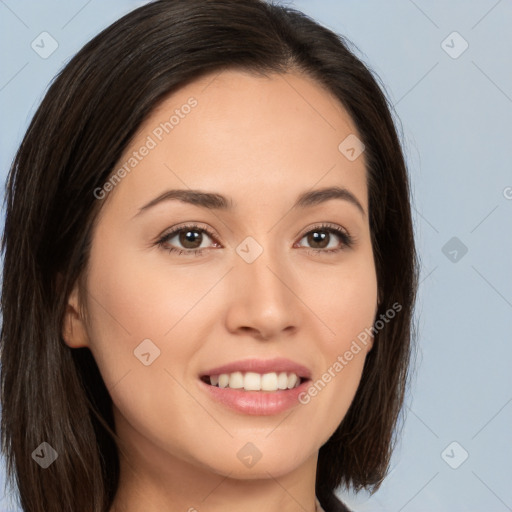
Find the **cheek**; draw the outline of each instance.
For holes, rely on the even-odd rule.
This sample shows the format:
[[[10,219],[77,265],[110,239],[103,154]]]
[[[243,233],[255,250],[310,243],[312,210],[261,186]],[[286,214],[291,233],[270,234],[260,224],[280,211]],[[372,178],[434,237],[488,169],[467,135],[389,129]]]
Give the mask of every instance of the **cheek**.
[[[167,440],[172,444],[172,450],[177,453],[190,442],[190,433],[202,422],[208,421],[208,415],[197,403],[185,386],[188,364],[198,349],[190,335],[190,325],[187,313],[212,284],[204,283],[199,286],[194,280],[193,271],[174,274],[174,280],[157,265],[142,265],[140,258],[135,252],[123,251],[113,254],[114,242],[91,252],[87,286],[90,291],[88,307],[91,321],[88,327],[90,348],[115,407],[125,419],[117,425],[121,430],[130,424],[130,431],[144,432],[156,442]],[[212,283],[218,278],[212,275]],[[196,426],[192,423],[195,416]]]
[[[211,285],[207,282],[197,280],[197,271],[192,267],[173,268],[157,248],[145,249],[146,253],[112,234],[107,237],[111,242],[93,248],[90,257],[90,271],[87,285],[94,300],[90,301],[93,311],[91,315],[96,325],[101,325],[103,330],[107,329],[109,335],[115,339],[121,338],[133,344],[147,338],[158,340],[163,339],[184,316],[193,304],[198,302],[202,295]],[[212,283],[216,277],[211,275]]]
[[[307,277],[303,282],[302,293],[304,300],[313,312],[321,321],[325,335],[320,338],[324,343],[324,354],[332,356],[336,351],[345,350],[353,339],[366,328],[370,328],[373,323],[377,306],[377,279],[371,249],[351,255],[344,260],[329,267],[319,268],[312,268],[304,273]]]
[[[86,285],[88,290],[88,306],[90,322],[88,326],[89,345],[107,386],[109,390],[130,372],[130,379],[140,379],[155,378],[157,367],[161,373],[169,354],[166,346],[172,341],[173,335],[192,305],[198,301],[203,288],[194,283],[194,272],[175,274],[173,279],[152,261],[144,262],[139,253],[132,247],[127,247],[126,241],[115,237],[113,229],[109,234],[100,231],[94,239],[101,242],[92,247],[89,262],[89,272]],[[194,347],[186,344],[173,344],[172,361],[186,361],[193,352]],[[108,245],[100,241],[109,240]]]
[[[318,282],[322,284],[315,289],[310,284],[314,281],[309,281],[308,304],[322,320],[326,334],[318,339],[317,345],[322,354],[322,364],[321,373],[301,398],[301,402],[307,407],[311,407],[310,414],[322,419],[322,426],[318,433],[326,441],[343,419],[358,389],[367,353],[371,349],[373,338],[371,329],[374,323],[377,304],[377,281],[372,252],[368,251],[344,266],[332,267],[329,279],[323,278]]]

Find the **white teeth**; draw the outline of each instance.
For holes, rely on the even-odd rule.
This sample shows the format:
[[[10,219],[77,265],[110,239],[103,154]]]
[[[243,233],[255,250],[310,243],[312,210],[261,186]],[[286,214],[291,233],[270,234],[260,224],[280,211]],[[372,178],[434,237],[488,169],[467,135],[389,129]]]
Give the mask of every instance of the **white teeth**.
[[[224,388],[228,386],[229,384],[229,375],[227,374],[223,374],[219,375],[219,380],[218,385],[220,388]]]
[[[278,388],[282,390],[287,389],[288,377],[285,371],[278,374]]]
[[[278,389],[278,377],[276,373],[268,373],[261,376],[261,389],[265,391],[273,391]]]
[[[287,385],[288,389],[291,389],[295,387],[298,380],[298,379],[297,375],[292,373],[288,377],[288,381]]]
[[[242,373],[240,372],[233,372],[229,377],[229,387],[232,388],[236,389],[243,388],[244,386],[244,378]]]
[[[261,377],[259,374],[252,372],[247,372],[244,377],[244,386],[243,386],[245,390],[253,390],[257,391],[261,390]]]
[[[275,391],[295,388],[300,385],[301,379],[294,373],[281,372],[279,373],[273,372],[262,374],[254,372],[234,372],[230,374],[210,375],[210,381],[211,385],[223,388],[242,389],[248,391]]]

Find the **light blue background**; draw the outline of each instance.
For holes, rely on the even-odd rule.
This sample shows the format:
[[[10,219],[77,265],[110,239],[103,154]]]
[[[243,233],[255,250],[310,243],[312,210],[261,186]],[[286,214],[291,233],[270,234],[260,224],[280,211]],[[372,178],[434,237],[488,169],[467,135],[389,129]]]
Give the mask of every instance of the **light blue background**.
[[[299,0],[288,3],[355,42],[364,61],[383,79],[403,126],[404,142],[413,185],[415,227],[422,261],[421,284],[417,312],[420,352],[406,410],[407,414],[403,435],[394,455],[391,473],[375,496],[362,495],[345,498],[357,511],[436,512],[476,511],[497,512],[512,510],[512,341],[512,237],[512,3],[506,0],[412,1]],[[1,125],[0,154],[2,183],[20,140],[52,77],[85,42],[125,13],[145,2],[85,0],[52,1],[4,0],[0,2],[1,73],[0,78]],[[45,30],[58,41],[58,49],[46,60],[32,51],[31,42]],[[470,44],[467,50],[454,60],[440,45],[455,30]],[[468,248],[468,253],[453,263],[441,250],[455,236]],[[455,470],[444,461],[457,462],[464,448],[470,457]],[[460,39],[446,40],[452,52],[462,48]],[[458,446],[443,459],[442,452],[455,440]],[[0,501],[1,511],[10,510],[8,495]]]

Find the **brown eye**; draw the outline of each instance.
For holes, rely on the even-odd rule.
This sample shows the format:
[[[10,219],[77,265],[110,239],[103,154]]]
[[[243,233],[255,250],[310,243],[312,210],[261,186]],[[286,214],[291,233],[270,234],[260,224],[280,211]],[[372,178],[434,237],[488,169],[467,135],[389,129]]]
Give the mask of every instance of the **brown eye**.
[[[178,235],[178,239],[185,249],[196,249],[200,247],[203,237],[202,233],[198,230],[192,230],[186,229],[188,230],[181,230]]]
[[[157,245],[158,245],[170,252],[176,252],[179,254],[193,254],[200,255],[204,249],[208,248],[207,239],[214,239],[213,235],[207,230],[198,226],[192,225],[190,226],[183,226],[164,235],[158,240]]]
[[[330,240],[331,236],[330,234],[323,231],[316,230],[308,234],[306,238],[309,244],[312,245],[312,248],[318,248],[322,249],[326,248]]]
[[[322,226],[314,228],[304,235],[301,240],[305,239],[311,250],[315,252],[323,252],[330,253],[337,252],[342,249],[351,247],[353,244],[353,238],[345,231],[343,229],[336,226]]]

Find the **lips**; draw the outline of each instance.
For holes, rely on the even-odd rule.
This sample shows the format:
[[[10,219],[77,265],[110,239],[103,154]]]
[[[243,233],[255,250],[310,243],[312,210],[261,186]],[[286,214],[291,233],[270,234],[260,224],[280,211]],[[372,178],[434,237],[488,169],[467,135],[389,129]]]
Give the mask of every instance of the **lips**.
[[[305,366],[285,358],[278,358],[270,360],[253,359],[234,362],[209,369],[199,375],[198,384],[199,388],[215,401],[225,407],[247,415],[275,415],[300,404],[299,397],[307,388],[311,379],[311,371]]]

